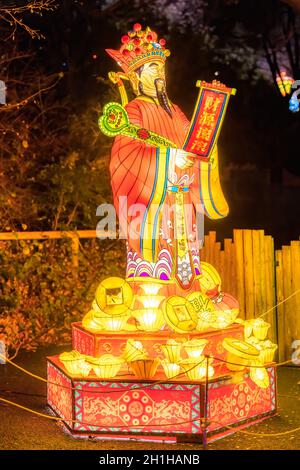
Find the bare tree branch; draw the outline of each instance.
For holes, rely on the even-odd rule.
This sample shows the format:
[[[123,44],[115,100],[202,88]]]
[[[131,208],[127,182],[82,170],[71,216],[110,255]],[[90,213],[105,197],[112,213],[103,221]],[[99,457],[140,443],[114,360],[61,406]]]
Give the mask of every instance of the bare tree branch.
[[[13,5],[0,6],[0,20],[4,21],[12,28],[12,32],[7,39],[11,38],[15,33],[18,26],[23,29],[34,38],[42,38],[43,36],[40,31],[32,28],[27,24],[23,22],[22,15],[27,13],[36,14],[40,14],[44,11],[53,11],[57,7],[56,0],[34,0],[30,2],[19,6]]]
[[[15,108],[19,109],[20,107],[25,105],[36,98],[36,97],[41,95],[43,93],[50,90],[50,89],[54,88],[63,76],[63,73],[58,73],[60,74],[56,74],[56,78],[55,82],[48,86],[44,88],[40,89],[36,92],[27,97],[22,99],[21,101],[7,105],[8,106],[3,106],[0,108],[0,112],[6,112],[11,110]]]

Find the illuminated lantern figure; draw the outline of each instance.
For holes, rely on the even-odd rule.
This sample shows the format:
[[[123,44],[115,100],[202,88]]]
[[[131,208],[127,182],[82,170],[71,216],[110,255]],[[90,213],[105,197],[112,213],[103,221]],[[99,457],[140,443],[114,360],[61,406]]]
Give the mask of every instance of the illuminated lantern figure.
[[[169,99],[166,86],[165,63],[170,52],[166,47],[164,38],[159,40],[157,34],[148,27],[144,31],[138,23],[129,34],[122,37],[122,44],[119,50],[107,49],[107,53],[115,60],[123,71],[118,73],[111,72],[110,77],[119,87],[127,115],[113,107],[114,103],[107,104],[108,125],[115,121],[119,129],[126,127],[126,123],[135,126],[135,138],[131,138],[127,132],[133,132],[133,128],[116,136],[111,154],[110,171],[115,205],[123,233],[127,234],[127,281],[136,282],[148,280],[168,285],[168,290],[164,289],[162,293],[166,295],[174,294],[184,296],[192,292],[201,290],[199,282],[201,271],[199,255],[199,235],[197,231],[196,211],[204,213],[211,219],[224,218],[228,212],[228,206],[222,192],[219,179],[217,145],[213,146],[212,157],[208,162],[194,157],[193,152],[183,150],[190,124],[181,109]],[[204,139],[208,139],[213,125],[213,112],[220,103],[207,96],[202,126],[199,130]],[[122,79],[129,80],[136,97],[128,103]],[[148,146],[147,139],[152,132],[154,137]],[[142,215],[132,207],[142,208]],[[155,139],[163,145],[152,145]],[[100,121],[101,131],[106,126]]]
[[[213,266],[199,259],[201,235],[198,231],[198,213],[214,219],[225,217],[229,211],[219,181],[217,142],[229,98],[235,91],[217,82],[197,82],[199,93],[190,124],[178,106],[169,100],[166,89],[165,62],[170,53],[163,38],[159,40],[155,32],[136,23],[131,31],[123,37],[120,50],[106,50],[121,68],[122,72],[110,72],[109,77],[119,88],[122,103],[107,103],[99,120],[99,127],[104,134],[115,138],[111,154],[110,169],[114,201],[122,234],[127,240],[127,278],[112,277],[102,280],[96,291],[94,300],[83,321],[72,324],[72,351],[48,359],[48,404],[77,435],[102,435],[125,439],[130,435],[144,440],[147,435],[174,437],[195,435],[204,441],[204,432],[220,438],[228,426],[246,426],[276,412],[276,371],[272,363],[277,346],[266,338],[270,325],[259,317],[253,320],[237,321],[239,309],[237,300],[222,290],[221,277]],[[129,81],[137,98],[128,103],[123,80]]]

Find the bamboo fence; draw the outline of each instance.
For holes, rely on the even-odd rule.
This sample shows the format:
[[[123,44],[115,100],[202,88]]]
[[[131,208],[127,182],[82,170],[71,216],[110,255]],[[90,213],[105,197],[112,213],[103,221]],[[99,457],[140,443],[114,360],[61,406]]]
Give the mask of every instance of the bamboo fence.
[[[283,246],[281,250],[274,250],[274,241],[272,237],[265,234],[263,230],[249,230],[235,229],[233,233],[233,239],[224,239],[223,250],[220,242],[216,241],[216,232],[210,232],[205,236],[204,245],[200,253],[201,259],[213,265],[220,274],[222,281],[222,290],[231,294],[239,300],[240,306],[240,316],[245,319],[262,316],[265,320],[271,323],[270,338],[279,343],[279,361],[290,359],[294,350],[292,346],[294,341],[300,340],[300,292],[285,301],[283,301],[300,289],[300,241],[291,241],[290,246]]]
[[[279,343],[279,361],[290,359],[293,351],[292,345],[294,341],[300,340],[300,293],[283,302],[288,297],[300,289],[300,241],[291,241],[290,245],[283,246],[281,250],[274,250],[274,241],[271,235],[265,235],[264,230],[256,230],[234,229],[232,238],[225,238],[223,244],[216,240],[216,232],[211,231],[205,236],[203,248],[200,253],[201,260],[208,262],[216,268],[222,279],[222,291],[230,293],[239,300],[240,308],[240,316],[245,319],[262,316],[267,321],[271,323],[270,338]],[[78,268],[79,239],[84,238],[95,238],[100,235],[94,230],[81,230],[77,231],[15,232],[0,233],[0,241],[51,239],[60,239],[67,238],[71,239],[72,255],[74,268]]]

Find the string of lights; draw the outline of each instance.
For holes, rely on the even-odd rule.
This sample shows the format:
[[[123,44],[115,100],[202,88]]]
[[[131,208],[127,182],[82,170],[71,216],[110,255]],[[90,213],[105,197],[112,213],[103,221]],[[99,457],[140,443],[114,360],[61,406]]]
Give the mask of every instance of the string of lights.
[[[300,292],[300,289],[298,289],[295,291],[290,295],[281,301],[279,302],[274,306],[269,309],[265,312],[258,316],[258,318],[260,318],[266,315],[273,310],[284,303],[291,298]]]
[[[10,360],[6,361],[24,373],[36,379],[48,384],[74,391],[79,390],[75,387],[69,387],[59,383],[50,381],[27,370],[16,364]],[[165,382],[165,378],[164,380],[153,381],[153,382],[146,385],[138,386],[132,388],[132,390],[140,390],[147,389]],[[192,370],[202,364],[206,360],[203,358],[199,363],[195,364],[189,369],[178,374],[173,377],[174,379],[179,377],[183,375],[190,370]],[[107,393],[111,394],[112,393],[120,393],[124,391],[120,390],[102,390],[104,391],[95,390],[94,393],[104,394]],[[4,357],[1,353],[0,357]]]
[[[75,391],[78,389],[75,387],[69,387],[65,385],[50,381],[38,375],[34,374],[26,369],[20,366],[9,359],[6,359],[10,364],[18,369],[24,373],[32,377],[45,383],[70,390]],[[211,356],[204,356],[204,358],[199,362],[195,364],[189,369],[173,376],[173,380],[183,375],[190,370],[192,370],[202,364],[205,360],[212,359],[226,364],[227,363],[238,366],[239,364],[227,361],[217,357]],[[138,386],[131,389],[133,390],[140,390],[147,389],[165,382],[165,378],[164,380],[160,380],[154,381],[146,385]],[[102,394],[109,393],[120,393],[122,390],[110,390],[96,391],[95,389],[94,393],[98,393]],[[289,364],[293,361],[291,360],[281,362],[277,363],[272,363],[272,366],[277,367]],[[255,365],[247,365],[247,368],[253,367],[254,368],[265,368],[265,366]],[[5,356],[0,353],[0,357],[5,358]],[[206,382],[203,379],[202,382]],[[129,374],[125,376],[126,378]]]
[[[164,423],[160,423],[159,426],[165,427],[195,423],[196,422],[200,422],[202,426],[207,428],[211,423],[218,424],[221,428],[225,428],[229,430],[233,430],[240,433],[252,436],[263,437],[278,437],[289,434],[298,432],[300,431],[300,427],[294,428],[293,429],[277,433],[262,433],[252,432],[246,431],[242,429],[238,429],[234,426],[225,425],[215,420],[211,420],[208,418],[198,418],[196,419],[178,422]],[[0,396],[0,401],[6,404],[10,405],[28,412],[41,417],[54,421],[70,422],[75,423],[81,425],[94,426],[98,426],[98,424],[86,423],[77,420],[71,419],[66,419],[61,417],[53,416],[43,413],[37,411],[14,402],[1,397]],[[145,424],[141,425],[135,425],[131,424],[130,428],[141,429],[153,426]],[[118,425],[117,427],[121,429],[124,428],[126,429],[130,426],[126,425]]]

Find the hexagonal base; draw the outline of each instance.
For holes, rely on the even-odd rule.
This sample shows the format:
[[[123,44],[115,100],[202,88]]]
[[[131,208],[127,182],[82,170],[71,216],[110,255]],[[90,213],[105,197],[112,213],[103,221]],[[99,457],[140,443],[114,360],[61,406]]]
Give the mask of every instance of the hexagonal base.
[[[163,376],[156,376],[156,380],[138,381],[131,375],[122,375],[110,380],[105,380],[90,376],[86,379],[71,377],[65,370],[57,355],[48,359],[48,404],[57,415],[63,418],[65,426],[74,437],[94,436],[105,439],[120,439],[161,440],[166,442],[183,441],[202,441],[203,433],[200,420],[204,417],[205,401],[205,385],[204,381],[192,382],[182,376],[180,380],[167,381]],[[208,384],[208,417],[209,425],[207,429],[208,440],[213,440],[276,414],[276,368],[271,365],[267,367],[271,383],[267,389],[261,389],[254,384],[247,373],[242,374],[230,373],[224,367]]]

